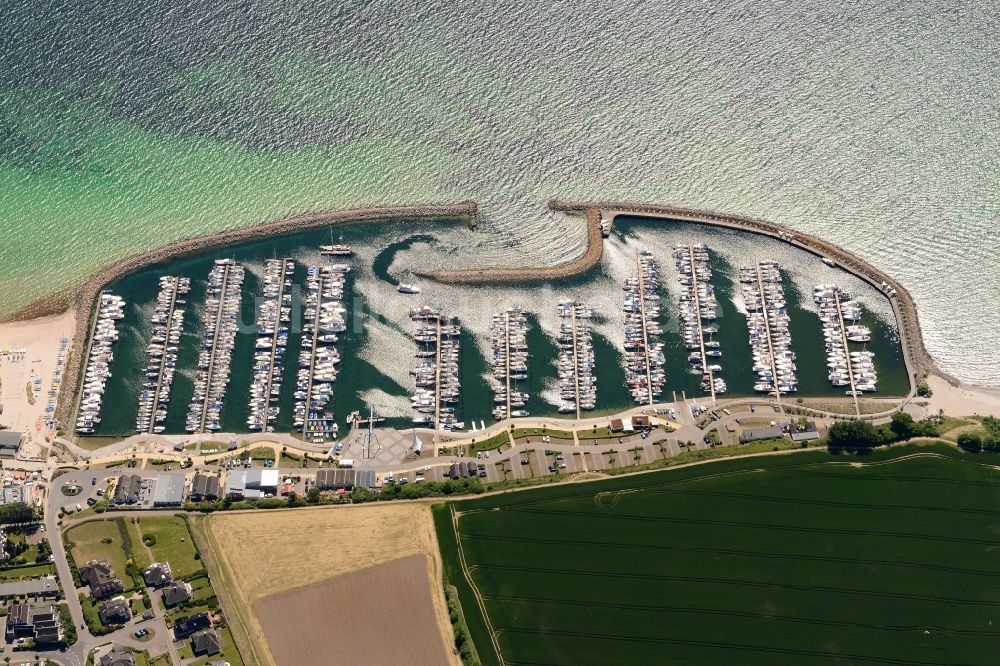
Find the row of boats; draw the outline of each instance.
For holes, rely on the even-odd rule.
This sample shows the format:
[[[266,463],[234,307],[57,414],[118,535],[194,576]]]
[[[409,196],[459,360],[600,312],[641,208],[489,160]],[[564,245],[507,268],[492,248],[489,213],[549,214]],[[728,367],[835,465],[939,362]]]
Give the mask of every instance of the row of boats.
[[[100,415],[106,384],[111,375],[111,364],[114,356],[112,348],[119,338],[116,322],[124,317],[125,300],[107,290],[101,293],[94,331],[84,373],[84,379],[76,424],[76,431],[81,434],[93,434],[101,419]]]
[[[625,335],[624,347],[626,380],[634,401],[639,404],[653,404],[662,392],[666,378],[663,342],[659,339],[663,332],[659,322],[660,311],[659,300],[659,263],[644,249],[637,258],[637,277],[627,279],[623,285],[624,295],[623,304]]]
[[[194,383],[194,390],[184,428],[191,433],[221,430],[221,413],[230,376],[232,353],[239,327],[242,290],[245,268],[231,259],[217,259],[208,276],[203,317],[204,328],[198,358],[198,369]]]
[[[591,410],[596,407],[597,381],[594,371],[596,366],[591,329],[592,310],[584,303],[574,300],[559,302],[560,330],[557,340],[559,350],[557,363],[559,379],[560,401],[557,408],[560,413],[578,413],[582,410]]]
[[[152,317],[152,335],[146,349],[147,359],[145,378],[139,397],[139,407],[136,420],[136,431],[140,433],[164,433],[171,388],[176,371],[177,359],[182,336],[185,314],[186,296],[191,290],[190,277],[162,276],[159,280],[159,289]]]
[[[814,300],[818,307],[824,335],[829,381],[835,386],[848,386],[847,394],[854,396],[877,391],[877,375],[874,365],[874,353],[865,349],[852,351],[849,347],[849,342],[864,343],[870,340],[870,329],[857,323],[862,317],[862,305],[850,298],[849,294],[835,284],[819,284],[814,289]]]
[[[511,417],[524,417],[530,415],[525,408],[529,395],[523,391],[516,390],[518,383],[527,380],[528,346],[527,342],[528,322],[522,309],[515,308],[493,315],[491,323],[492,365],[494,401],[496,405],[493,411],[494,418],[499,421]]]
[[[411,309],[411,317],[416,325],[414,336],[418,349],[415,355],[416,365],[410,372],[414,377],[416,389],[411,398],[411,406],[416,413],[413,419],[414,425],[430,426],[436,429],[451,430],[464,428],[464,422],[456,421],[455,406],[459,401],[461,390],[459,375],[460,345],[461,328],[458,322],[427,306]]]
[[[692,373],[702,375],[700,387],[704,393],[721,394],[727,391],[726,380],[717,376],[722,370],[721,364],[716,360],[722,356],[720,342],[713,337],[718,331],[718,326],[704,323],[716,321],[720,309],[713,287],[709,252],[705,244],[675,244],[672,253],[680,287],[680,297],[679,312],[683,342],[689,353],[688,358]]]
[[[294,259],[267,259],[263,277],[262,298],[257,307],[255,353],[246,424],[249,430],[273,432],[279,413],[279,400],[283,375],[283,361],[288,345],[292,306],[292,295],[291,290],[295,266]]]
[[[790,317],[787,312],[787,305],[783,289],[779,263],[758,261],[755,265],[741,268],[739,274],[742,296],[747,312],[747,323],[753,362],[753,370],[757,377],[754,388],[756,392],[785,394],[797,391],[796,356],[791,349]]]
[[[336,437],[339,427],[332,412],[327,407],[333,395],[333,385],[337,377],[340,357],[336,344],[339,336],[347,330],[343,303],[346,278],[351,269],[346,263],[321,266],[309,266],[307,273],[303,333],[299,358],[293,417],[293,425],[310,442],[323,442]]]

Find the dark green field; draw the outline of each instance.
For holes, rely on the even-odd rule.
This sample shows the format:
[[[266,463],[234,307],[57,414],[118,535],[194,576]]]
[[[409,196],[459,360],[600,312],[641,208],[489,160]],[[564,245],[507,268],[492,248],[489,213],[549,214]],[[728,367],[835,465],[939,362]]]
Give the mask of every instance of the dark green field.
[[[730,460],[604,481],[556,486],[440,505],[434,509],[448,584],[455,585],[481,663],[489,664],[996,664],[1000,653],[1000,471],[990,468],[996,457],[964,455],[944,446],[902,448],[863,457],[834,457],[822,452]]]

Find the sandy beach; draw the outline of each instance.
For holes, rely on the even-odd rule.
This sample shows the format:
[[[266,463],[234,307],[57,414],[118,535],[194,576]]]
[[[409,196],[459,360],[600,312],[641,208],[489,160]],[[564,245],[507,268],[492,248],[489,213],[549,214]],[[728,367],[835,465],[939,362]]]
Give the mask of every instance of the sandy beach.
[[[22,322],[0,323],[0,350],[26,350],[23,354],[10,352],[0,356],[0,404],[3,408],[0,418],[0,424],[25,433],[29,439],[28,444],[22,448],[21,457],[30,458],[36,456],[48,433],[44,432],[41,421],[48,403],[48,393],[52,385],[53,372],[56,368],[60,338],[72,338],[75,327],[75,314],[72,310],[61,314]],[[42,383],[33,404],[29,401],[27,387],[40,378]]]
[[[970,387],[962,385],[956,386],[939,376],[932,374],[927,377],[927,382],[933,393],[932,397],[926,399],[928,403],[928,410],[932,413],[942,410],[948,415],[959,416],[981,416],[986,415],[1000,417],[1000,390],[993,390]]]

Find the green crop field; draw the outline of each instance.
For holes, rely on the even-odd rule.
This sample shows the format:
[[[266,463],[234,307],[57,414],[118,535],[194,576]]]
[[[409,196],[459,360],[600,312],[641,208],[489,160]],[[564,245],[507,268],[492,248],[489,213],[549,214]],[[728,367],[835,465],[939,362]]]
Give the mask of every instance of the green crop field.
[[[447,584],[455,585],[474,646],[483,665],[502,664],[994,664],[1000,633],[1000,477],[995,456],[964,454],[945,446],[903,447],[862,457],[832,456],[822,451],[722,461],[588,483],[567,484],[438,505],[434,510]]]

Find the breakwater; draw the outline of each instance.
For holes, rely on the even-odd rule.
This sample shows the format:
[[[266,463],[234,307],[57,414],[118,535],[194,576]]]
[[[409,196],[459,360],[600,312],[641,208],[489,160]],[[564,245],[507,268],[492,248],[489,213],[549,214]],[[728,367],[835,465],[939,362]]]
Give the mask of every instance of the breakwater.
[[[487,268],[421,271],[413,271],[414,275],[431,279],[448,284],[519,284],[550,281],[577,276],[598,265],[602,257],[603,241],[600,228],[601,211],[593,207],[582,208],[578,207],[566,208],[562,207],[556,202],[550,202],[550,208],[559,211],[583,214],[586,220],[588,237],[587,249],[581,257],[569,262],[549,267]]]
[[[885,293],[891,288],[896,293],[890,300],[897,322],[912,395],[917,381],[932,371],[958,386],[958,380],[940,371],[924,347],[917,310],[909,292],[891,277],[864,260],[832,243],[767,220],[734,214],[683,207],[631,202],[570,202],[551,199],[549,206],[551,210],[585,215],[588,229],[588,244],[586,252],[575,260],[552,267],[427,271],[421,276],[451,284],[505,284],[557,280],[581,275],[599,264],[602,254],[603,241],[600,231],[600,220],[612,221],[618,215],[629,214],[683,221],[765,235],[803,249],[815,255],[831,259],[839,266]]]
[[[310,213],[252,226],[237,228],[180,240],[152,250],[124,258],[102,269],[87,279],[75,294],[50,296],[28,306],[12,316],[13,321],[60,313],[72,308],[77,310],[76,325],[70,349],[81,350],[86,348],[88,335],[96,313],[95,306],[102,290],[109,284],[135,271],[173,258],[198,254],[232,244],[311,229],[334,224],[396,220],[420,220],[444,218],[465,218],[472,229],[478,228],[478,209],[475,202],[469,201],[451,204],[370,207]],[[63,427],[70,422],[82,373],[82,354],[66,366],[55,415],[56,423]]]

